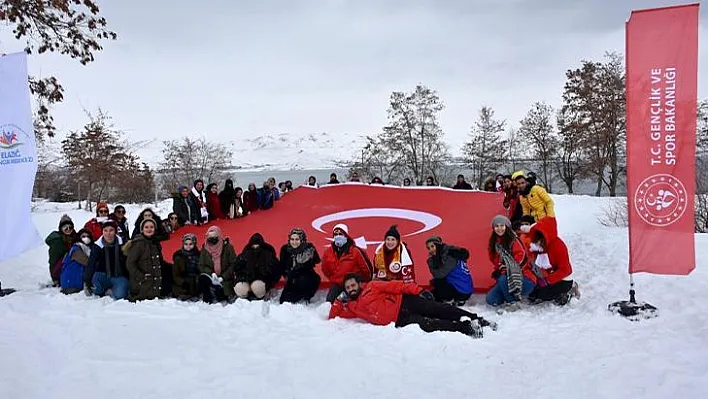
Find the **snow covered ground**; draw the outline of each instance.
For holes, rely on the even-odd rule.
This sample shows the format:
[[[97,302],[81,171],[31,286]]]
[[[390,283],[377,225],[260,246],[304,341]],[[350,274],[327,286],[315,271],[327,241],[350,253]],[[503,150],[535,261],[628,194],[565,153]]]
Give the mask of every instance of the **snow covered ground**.
[[[325,321],[329,306],[321,301],[310,306],[238,301],[230,306],[158,301],[137,303],[88,298],[82,295],[65,296],[52,289],[38,290],[38,283],[47,281],[46,248],[42,247],[0,264],[0,276],[4,285],[21,291],[0,300],[0,398],[315,398],[324,397],[351,398],[653,398],[708,397],[708,313],[705,308],[708,297],[708,235],[696,236],[698,267],[689,277],[636,276],[639,300],[646,300],[661,310],[660,318],[635,324],[606,312],[607,303],[627,297],[627,229],[601,227],[596,220],[606,199],[586,197],[556,196],[560,232],[570,248],[576,279],[581,284],[582,298],[566,307],[542,306],[499,315],[484,305],[483,296],[474,296],[468,308],[498,322],[501,328],[479,340],[452,333],[425,334],[415,326],[398,329],[340,320]],[[78,226],[91,216],[69,205],[39,203],[32,219],[44,237],[55,228],[61,215],[68,211]],[[140,207],[130,205],[128,212],[135,217]]]

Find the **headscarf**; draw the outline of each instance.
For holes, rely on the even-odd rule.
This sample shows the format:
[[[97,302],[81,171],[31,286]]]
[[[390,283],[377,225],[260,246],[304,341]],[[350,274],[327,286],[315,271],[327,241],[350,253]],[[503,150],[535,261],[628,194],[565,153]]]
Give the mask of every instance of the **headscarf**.
[[[216,235],[220,240],[215,244],[211,244],[207,241],[204,245],[205,250],[210,254],[214,265],[214,273],[220,276],[222,271],[221,258],[223,247],[222,230],[217,226],[210,226],[206,234],[207,239],[208,237]]]

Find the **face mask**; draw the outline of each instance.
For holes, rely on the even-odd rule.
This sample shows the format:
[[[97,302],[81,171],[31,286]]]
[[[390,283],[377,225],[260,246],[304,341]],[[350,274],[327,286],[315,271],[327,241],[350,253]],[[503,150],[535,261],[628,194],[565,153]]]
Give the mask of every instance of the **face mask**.
[[[84,244],[89,245],[91,242],[91,238],[89,237],[84,237],[81,239]]]
[[[334,242],[335,246],[340,247],[344,246],[345,245],[347,241],[347,237],[342,235],[339,235],[334,237]]]
[[[105,216],[101,216],[96,218],[99,223],[103,223],[107,221],[108,219],[109,218]]]
[[[212,245],[218,244],[219,240],[219,238],[217,237],[209,237],[207,240],[208,243]]]

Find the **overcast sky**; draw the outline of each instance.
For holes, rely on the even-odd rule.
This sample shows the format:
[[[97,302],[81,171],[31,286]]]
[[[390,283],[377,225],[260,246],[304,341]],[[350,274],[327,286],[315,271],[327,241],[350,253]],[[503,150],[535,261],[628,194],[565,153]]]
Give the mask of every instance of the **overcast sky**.
[[[160,0],[99,1],[103,13],[120,40],[106,43],[96,62],[84,67],[75,61],[56,56],[31,56],[30,73],[45,75],[55,74],[66,87],[66,101],[56,108],[55,116],[62,131],[79,128],[85,121],[83,109],[105,108],[134,139],[157,138],[161,140],[200,132],[213,140],[231,140],[270,133],[286,132],[301,135],[326,131],[340,135],[376,133],[385,123],[390,91],[407,91],[422,83],[436,89],[447,106],[441,116],[442,127],[454,147],[464,142],[478,110],[484,104],[494,107],[498,116],[515,126],[535,100],[559,105],[566,69],[578,67],[582,59],[601,60],[605,51],[624,51],[624,26],[631,9],[681,3],[677,1],[557,0],[386,0],[256,1],[210,0],[187,2]],[[706,71],[708,5],[701,10],[701,70]],[[0,47],[5,53],[22,49],[22,44],[3,34]],[[708,78],[700,78],[699,97],[708,97]]]

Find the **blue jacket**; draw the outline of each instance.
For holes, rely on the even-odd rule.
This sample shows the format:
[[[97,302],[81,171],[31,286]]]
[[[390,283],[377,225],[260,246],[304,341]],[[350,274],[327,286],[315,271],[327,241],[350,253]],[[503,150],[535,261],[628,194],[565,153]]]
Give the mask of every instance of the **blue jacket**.
[[[473,291],[473,283],[471,275],[468,267],[465,261],[459,259],[455,268],[447,275],[446,280],[448,283],[454,287],[456,291],[462,294],[471,294]]]
[[[88,263],[88,257],[83,251],[79,244],[74,244],[64,258],[60,278],[60,285],[62,289],[83,289],[84,285],[84,275],[85,269]]]

